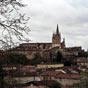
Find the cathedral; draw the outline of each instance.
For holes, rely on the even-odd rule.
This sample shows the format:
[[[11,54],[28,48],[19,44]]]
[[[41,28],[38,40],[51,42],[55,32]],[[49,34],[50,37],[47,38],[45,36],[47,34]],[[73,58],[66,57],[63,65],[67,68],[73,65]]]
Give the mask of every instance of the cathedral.
[[[61,40],[61,33],[59,32],[59,28],[57,23],[57,26],[56,31],[57,32],[53,33],[52,38],[52,42],[50,43],[24,43],[20,44],[20,47],[24,47],[27,51],[29,49],[30,50],[38,50],[43,49],[41,50],[50,49],[54,47],[57,47],[62,49],[65,48],[65,39],[63,39],[62,43]]]
[[[68,59],[72,56],[76,56],[80,54],[78,53],[84,53],[84,51],[80,46],[78,47],[66,47],[65,43],[65,39],[62,40],[61,38],[61,34],[59,30],[58,23],[57,25],[56,30],[53,34],[52,32],[52,37],[51,38],[52,42],[44,43],[40,42],[42,43],[23,43],[18,46],[7,51],[7,52],[12,53],[17,53],[27,55],[25,56],[29,59],[33,59],[36,55],[39,55],[40,56],[42,61],[44,62],[48,61],[46,62],[50,62],[50,60],[55,60],[56,56],[57,57],[59,51],[63,56],[63,57]]]
[[[61,40],[61,33],[59,32],[59,28],[57,23],[56,32],[55,31],[52,35],[52,42],[44,43],[40,42],[42,43],[23,43],[16,47],[9,50],[7,51],[13,53],[25,54],[28,59],[32,59],[36,53],[40,55],[41,55],[41,56],[44,60],[47,59],[47,60],[51,58],[51,57],[54,58],[55,58],[56,55],[59,50],[63,55],[63,56],[67,57],[68,55],[68,57],[74,55],[78,55],[78,52],[84,52],[81,47],[66,47],[65,44],[65,39]]]
[[[43,57],[45,53],[50,53],[48,52],[55,48],[60,49],[64,49],[65,47],[65,39],[63,39],[62,43],[61,40],[61,33],[59,32],[59,28],[57,23],[56,32],[52,34],[52,42],[50,43],[23,43],[19,45],[19,46],[12,49],[11,51],[18,53],[25,54],[28,58],[32,58],[33,56],[36,52],[40,53],[42,57]]]

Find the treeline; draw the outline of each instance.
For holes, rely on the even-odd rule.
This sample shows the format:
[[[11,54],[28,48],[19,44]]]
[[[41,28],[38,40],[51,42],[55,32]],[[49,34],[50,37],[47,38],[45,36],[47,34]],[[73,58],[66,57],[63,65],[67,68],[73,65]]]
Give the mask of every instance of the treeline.
[[[15,53],[7,53],[0,56],[0,64],[3,65],[7,65],[5,64],[10,65],[36,65],[41,63],[42,62],[41,55],[39,53],[35,53],[32,59],[29,59],[25,56],[27,55]]]
[[[25,55],[21,54],[11,53],[7,53],[9,54],[3,54],[0,58],[0,63],[1,65],[8,64],[16,64],[14,65],[20,64],[25,65],[29,63],[29,61]]]

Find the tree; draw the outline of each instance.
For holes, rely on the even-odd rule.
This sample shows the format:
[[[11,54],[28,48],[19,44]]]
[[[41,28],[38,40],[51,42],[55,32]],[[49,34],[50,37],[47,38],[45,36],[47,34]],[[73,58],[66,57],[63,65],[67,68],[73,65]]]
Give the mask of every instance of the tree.
[[[76,57],[88,57],[88,52],[78,52],[78,56]]]
[[[51,88],[61,88],[61,84],[55,81],[55,82],[48,84],[48,87]]]
[[[0,48],[5,50],[6,49],[10,48],[16,45],[16,43],[18,43],[18,41],[17,42],[15,41],[13,40],[27,41],[28,41],[30,40],[25,37],[24,38],[24,34],[27,34],[29,31],[29,26],[28,28],[27,23],[29,19],[29,17],[25,17],[27,16],[23,13],[22,14],[20,9],[22,9],[20,8],[27,6],[21,3],[23,2],[20,0],[0,0]],[[22,61],[21,56],[17,55],[18,56],[14,55],[16,56],[13,55],[13,57],[10,58],[9,56],[9,59],[4,62],[2,59],[3,63],[5,63],[7,61],[9,63],[13,63],[17,64],[19,63],[24,64]],[[3,74],[4,72],[1,67],[0,72],[0,88],[4,88],[3,82],[4,76]],[[5,57],[7,56],[2,55]],[[12,60],[11,58],[12,58],[14,59]]]
[[[86,77],[82,77],[79,83],[75,83],[73,86],[75,87],[73,88],[88,88],[88,77],[84,76]]]
[[[32,65],[36,65],[41,63],[41,57],[40,53],[36,52],[38,53],[35,53],[33,57],[30,61],[31,66]]]
[[[73,84],[74,88],[88,88],[88,71],[84,72],[82,77],[81,78],[79,83],[77,83]]]
[[[2,68],[2,66],[0,66],[0,88],[4,88],[5,86],[4,82],[5,84],[4,80],[4,76],[6,75],[6,73]]]
[[[22,64],[20,65],[25,65],[29,63],[29,61],[25,55],[21,54],[15,54],[17,53],[13,54],[15,53],[12,53],[8,54],[5,58],[2,63],[5,64],[10,64],[19,65]]]
[[[71,66],[71,62],[69,61],[65,61],[64,64],[64,66]]]
[[[61,62],[63,58],[62,54],[59,50],[57,53],[56,60],[56,62]]]
[[[20,0],[0,0],[0,34],[1,32],[0,37],[0,43],[2,47],[2,49],[5,49],[10,48],[10,47],[15,45],[16,41],[13,40],[16,39],[17,39],[21,41],[27,40],[29,40],[22,35],[25,33],[27,34],[29,32],[29,28],[27,27],[27,23],[29,19],[29,17],[26,18],[25,14],[20,12],[20,8],[27,6],[21,3],[23,2]]]

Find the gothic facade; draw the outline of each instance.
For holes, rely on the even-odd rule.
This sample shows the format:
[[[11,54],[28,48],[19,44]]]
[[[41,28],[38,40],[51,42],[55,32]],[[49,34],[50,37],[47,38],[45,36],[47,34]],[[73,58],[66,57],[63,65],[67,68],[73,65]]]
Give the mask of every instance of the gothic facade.
[[[57,26],[56,33],[53,33],[52,40],[52,47],[53,47],[65,48],[65,40],[64,38],[62,43],[61,40],[61,33],[59,31],[58,24]]]

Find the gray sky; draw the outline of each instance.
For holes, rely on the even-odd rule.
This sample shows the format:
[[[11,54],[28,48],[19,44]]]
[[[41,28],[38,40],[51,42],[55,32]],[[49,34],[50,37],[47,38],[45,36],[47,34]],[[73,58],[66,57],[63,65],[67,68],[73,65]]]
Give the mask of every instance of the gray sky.
[[[22,1],[26,4],[28,4],[28,6],[21,10],[24,12],[26,12],[26,14],[30,17],[29,26],[31,31],[30,32],[28,37],[33,41],[31,42],[51,42],[52,40],[52,35],[54,31],[55,33],[57,23],[59,25],[59,29],[61,33],[61,37],[64,38],[65,38],[66,42],[66,46],[82,46],[83,49],[87,49],[88,47],[88,16],[88,0],[24,0]]]

